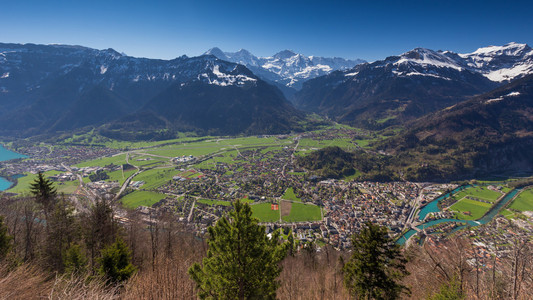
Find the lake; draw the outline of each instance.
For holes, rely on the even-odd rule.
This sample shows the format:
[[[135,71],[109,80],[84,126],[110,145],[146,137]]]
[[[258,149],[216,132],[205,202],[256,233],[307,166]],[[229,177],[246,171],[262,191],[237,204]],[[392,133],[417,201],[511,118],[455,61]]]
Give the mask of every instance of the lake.
[[[5,161],[20,158],[26,158],[27,156],[11,151],[5,148],[0,143],[0,161]],[[0,177],[0,191],[4,191],[10,187],[12,183],[6,179],[2,177]]]

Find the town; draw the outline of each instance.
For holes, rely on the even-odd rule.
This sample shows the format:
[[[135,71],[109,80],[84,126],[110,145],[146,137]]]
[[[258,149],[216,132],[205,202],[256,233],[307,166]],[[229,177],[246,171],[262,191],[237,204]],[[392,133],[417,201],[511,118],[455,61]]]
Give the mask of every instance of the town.
[[[1,163],[1,172],[7,176],[44,172],[60,187],[71,186],[69,195],[77,204],[91,203],[90,198],[101,197],[115,202],[117,219],[128,223],[128,209],[135,209],[148,224],[163,214],[172,214],[175,220],[201,236],[206,235],[207,229],[231,209],[231,202],[239,199],[250,204],[255,214],[266,227],[268,233],[281,228],[286,235],[290,230],[302,247],[311,243],[319,247],[328,244],[340,250],[350,248],[350,236],[361,229],[367,221],[387,227],[391,235],[398,238],[425,222],[455,217],[451,210],[434,211],[420,218],[420,210],[440,196],[456,188],[459,184],[440,184],[405,182],[374,182],[320,178],[296,165],[296,157],[334,142],[343,143],[343,147],[362,148],[356,141],[364,137],[364,133],[340,129],[320,132],[311,132],[294,136],[263,136],[255,138],[257,145],[231,145],[232,139],[227,139],[228,146],[221,146],[204,154],[187,154],[180,150],[176,156],[167,156],[173,151],[158,152],[141,149],[127,150],[79,145],[58,147],[44,146],[25,148],[24,152],[29,158]],[[488,224],[459,231],[466,223],[444,223],[419,230],[407,243],[435,243],[453,233],[470,237],[482,253],[489,251],[491,255],[504,256],[508,252],[505,247],[510,236],[521,236],[531,233],[532,228],[527,221],[506,218],[500,215]],[[439,204],[450,207],[456,202],[445,197]],[[502,224],[514,224],[513,230],[501,230]],[[90,163],[99,159],[103,163]],[[490,186],[494,190],[498,190],[498,186]],[[215,140],[217,145],[223,141]],[[271,144],[263,145],[267,141]]]

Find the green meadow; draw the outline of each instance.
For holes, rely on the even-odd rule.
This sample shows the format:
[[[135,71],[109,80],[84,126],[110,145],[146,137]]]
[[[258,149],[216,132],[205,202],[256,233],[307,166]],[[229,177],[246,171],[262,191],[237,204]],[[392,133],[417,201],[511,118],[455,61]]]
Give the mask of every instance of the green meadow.
[[[278,210],[271,210],[271,203],[261,203],[257,204],[251,205],[253,216],[257,218],[262,222],[276,222],[280,220],[280,211]]]
[[[492,205],[488,203],[481,202],[469,199],[462,199],[450,207],[450,210],[456,212],[456,218],[463,220],[475,220],[480,218],[490,209]],[[470,215],[466,213],[468,211]]]
[[[288,188],[287,189],[284,194],[283,194],[281,198],[286,200],[290,200],[294,201],[301,202],[301,199],[296,196],[292,187]]]
[[[319,221],[322,219],[321,208],[318,206],[312,204],[296,203],[293,202],[289,216],[283,216],[282,219],[285,222],[294,222],[315,221]]]
[[[461,191],[455,195],[454,194],[454,198],[459,200],[464,198],[467,197],[474,198],[482,200],[491,202],[495,202],[498,199],[504,194],[501,193],[496,191],[490,190],[485,186],[473,186]]]
[[[136,208],[140,206],[146,206],[150,207],[154,204],[158,202],[166,197],[166,195],[154,192],[148,191],[135,191],[123,197],[122,197],[121,201],[125,208]]]
[[[154,189],[166,183],[172,179],[176,175],[180,172],[174,168],[156,168],[154,169],[146,170],[135,176],[132,180],[135,181],[144,181],[145,183],[141,188],[144,190]]]
[[[533,211],[533,189],[528,189],[523,191],[522,191],[516,199],[511,203],[510,208],[513,209],[520,211]]]

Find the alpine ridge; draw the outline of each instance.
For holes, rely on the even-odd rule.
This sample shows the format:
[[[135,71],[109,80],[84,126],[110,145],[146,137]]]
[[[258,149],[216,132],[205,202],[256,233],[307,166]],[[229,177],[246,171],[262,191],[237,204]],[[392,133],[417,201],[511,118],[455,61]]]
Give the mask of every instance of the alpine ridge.
[[[195,105],[195,122],[188,124],[183,120],[175,123],[176,118],[165,118],[163,125],[182,129],[207,131],[213,130],[219,133],[238,133],[242,130],[248,133],[273,133],[286,132],[291,126],[290,118],[299,116],[279,90],[260,79],[244,66],[206,55],[192,58],[182,56],[172,60],[137,58],[123,55],[111,49],[97,50],[79,46],[18,44],[0,44],[0,135],[29,135],[75,129],[87,126],[100,126],[107,123],[113,123],[115,128],[120,124],[125,124],[128,116],[143,114],[148,103],[158,100],[164,106],[151,112],[163,111],[177,115]],[[244,115],[239,125],[230,130],[194,125],[205,119],[208,108],[214,101],[225,108],[218,110],[217,119],[235,120]],[[172,99],[161,101],[161,97],[174,87],[181,90],[188,89],[188,96],[194,88],[195,99],[181,99],[181,107],[171,103]],[[278,116],[269,122],[252,122],[249,118],[265,120],[265,112]],[[151,119],[158,122],[150,124],[144,119],[143,126],[154,129],[162,117],[158,115]],[[267,124],[271,130],[259,127]],[[283,125],[275,124],[282,119]],[[198,107],[198,103],[203,103],[204,107]],[[170,106],[176,110],[172,112]]]
[[[256,57],[248,51],[244,49],[234,52],[224,52],[220,49],[216,47],[207,51],[205,54],[210,55],[214,55],[220,59],[244,65],[254,72],[258,76],[266,81],[273,82],[285,87],[281,89],[286,92],[290,91],[294,92],[302,88],[303,82],[313,78],[328,74],[333,71],[350,69],[358,64],[366,62],[360,59],[351,60],[337,57],[331,58],[312,56],[306,56],[294,52],[290,50],[284,50],[277,53],[270,57]]]
[[[392,56],[376,62],[360,64],[349,70],[339,71],[307,81],[302,89],[295,97],[295,105],[300,109],[324,114],[338,121],[358,126],[373,128],[383,128],[391,125],[403,123],[423,115],[465,100],[469,97],[489,91],[505,83],[533,72],[533,50],[526,44],[510,43],[504,46],[492,46],[479,49],[473,53],[459,54],[448,51],[435,51],[423,48],[417,48],[397,56]]]

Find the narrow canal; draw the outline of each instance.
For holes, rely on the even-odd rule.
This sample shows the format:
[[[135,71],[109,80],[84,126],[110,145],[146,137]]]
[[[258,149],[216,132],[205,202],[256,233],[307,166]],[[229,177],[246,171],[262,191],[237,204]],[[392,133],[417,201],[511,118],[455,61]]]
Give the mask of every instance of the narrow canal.
[[[506,195],[487,212],[484,216],[479,219],[474,221],[470,220],[448,219],[438,219],[425,222],[415,227],[421,230],[442,223],[456,222],[465,223],[467,224],[454,229],[454,231],[461,229],[467,226],[476,226],[490,222],[499,212],[507,204],[522,190],[520,189],[514,189]],[[419,220],[423,221],[429,213],[440,211],[438,207],[438,202],[458,192],[472,186],[470,185],[466,185],[457,188],[449,193],[440,196],[421,209],[419,213]],[[397,244],[404,245],[407,240],[417,233],[415,229],[410,229],[397,240]]]

